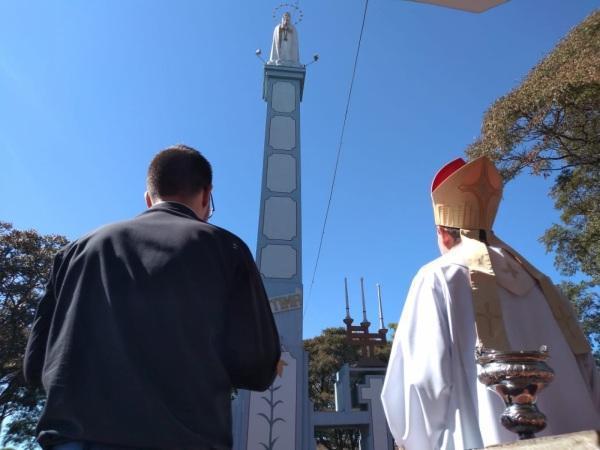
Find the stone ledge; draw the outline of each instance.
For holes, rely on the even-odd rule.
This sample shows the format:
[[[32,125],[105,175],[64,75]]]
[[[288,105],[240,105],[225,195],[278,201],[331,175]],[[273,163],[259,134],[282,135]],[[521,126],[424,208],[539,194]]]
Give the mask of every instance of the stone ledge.
[[[543,437],[506,444],[500,444],[486,447],[486,449],[543,450],[595,450],[600,449],[600,431],[589,430],[585,431],[560,435]]]

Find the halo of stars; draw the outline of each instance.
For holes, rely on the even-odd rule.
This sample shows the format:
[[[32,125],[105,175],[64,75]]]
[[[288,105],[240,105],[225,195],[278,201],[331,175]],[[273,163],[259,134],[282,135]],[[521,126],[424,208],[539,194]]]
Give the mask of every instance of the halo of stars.
[[[287,3],[281,3],[273,9],[272,13],[272,17],[276,20],[278,11],[285,8],[287,10],[286,12],[294,13],[293,16],[297,19],[292,23],[295,25],[299,24],[303,19],[303,12],[301,8],[297,4]]]

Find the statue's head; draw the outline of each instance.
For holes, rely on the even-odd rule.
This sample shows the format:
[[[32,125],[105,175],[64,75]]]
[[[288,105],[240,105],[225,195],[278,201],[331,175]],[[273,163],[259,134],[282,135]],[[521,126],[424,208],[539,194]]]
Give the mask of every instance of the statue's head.
[[[289,12],[285,12],[282,17],[282,25],[286,26],[290,25],[291,21],[291,16]]]

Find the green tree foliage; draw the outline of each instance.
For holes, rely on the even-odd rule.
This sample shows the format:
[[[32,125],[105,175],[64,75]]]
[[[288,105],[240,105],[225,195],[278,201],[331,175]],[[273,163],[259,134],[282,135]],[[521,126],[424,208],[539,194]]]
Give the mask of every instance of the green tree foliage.
[[[344,364],[354,364],[361,358],[358,349],[346,342],[346,328],[328,328],[322,331],[321,335],[304,341],[304,347],[309,355],[309,398],[313,403],[315,411],[335,411],[335,406],[334,388],[336,379],[336,374]],[[330,450],[353,449],[358,448],[361,433],[355,428],[329,428],[327,429],[316,429],[315,436],[319,444]],[[391,344],[389,343],[384,347],[376,347],[376,357],[384,362],[388,361]]]
[[[589,16],[558,43],[554,50],[530,71],[520,85],[494,103],[485,114],[480,137],[466,150],[470,159],[484,154],[495,160],[507,182],[526,169],[537,175],[554,176],[550,195],[561,214],[561,223],[552,225],[541,238],[547,250],[555,252],[555,266],[565,276],[582,275],[585,279],[577,284],[571,282],[563,285],[575,304],[594,348],[600,351],[600,327],[598,323],[600,300],[596,287],[600,284],[600,9]]]
[[[319,429],[315,429],[315,436],[320,448],[325,448],[329,450],[352,450],[359,449],[361,436],[359,428],[347,428],[337,427],[339,428]]]
[[[68,242],[64,237],[55,235],[41,235],[32,230],[21,231],[13,228],[11,224],[0,222],[0,428],[8,418],[8,425],[5,431],[4,444],[11,442],[25,448],[32,444],[34,428],[40,409],[43,396],[39,390],[29,388],[25,385],[22,373],[22,363],[29,330],[33,320],[39,298],[45,286],[55,253]]]
[[[561,288],[565,295],[572,300],[581,322],[584,333],[588,336],[595,356],[597,366],[600,368],[600,303],[597,292],[590,290],[588,282],[581,282],[577,283],[565,281],[560,284]]]
[[[356,348],[346,342],[346,332],[343,327],[337,328],[328,328],[322,331],[321,335],[304,341],[304,347],[309,355],[309,398],[313,402],[315,411],[335,411],[334,389],[336,374],[345,363],[353,364],[357,362],[360,356]]]
[[[42,411],[45,395],[41,389],[34,389],[20,388],[18,397],[13,403],[14,407],[11,415],[8,419],[3,444],[10,443],[16,445],[21,449],[31,450],[40,448],[35,440],[36,434],[35,432],[38,419]]]
[[[391,334],[388,333],[388,338],[390,342],[393,342],[394,337],[397,330],[397,327],[398,323],[396,322],[389,322],[387,326],[388,329]]]

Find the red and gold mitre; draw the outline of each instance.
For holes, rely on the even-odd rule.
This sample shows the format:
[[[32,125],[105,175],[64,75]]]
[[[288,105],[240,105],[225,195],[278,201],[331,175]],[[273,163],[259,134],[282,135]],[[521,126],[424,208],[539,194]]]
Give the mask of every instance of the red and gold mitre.
[[[436,225],[464,229],[478,229],[491,230],[502,195],[502,178],[493,163],[487,157],[483,156],[468,163],[459,158],[445,165],[435,176],[432,185],[432,197],[435,221]]]

